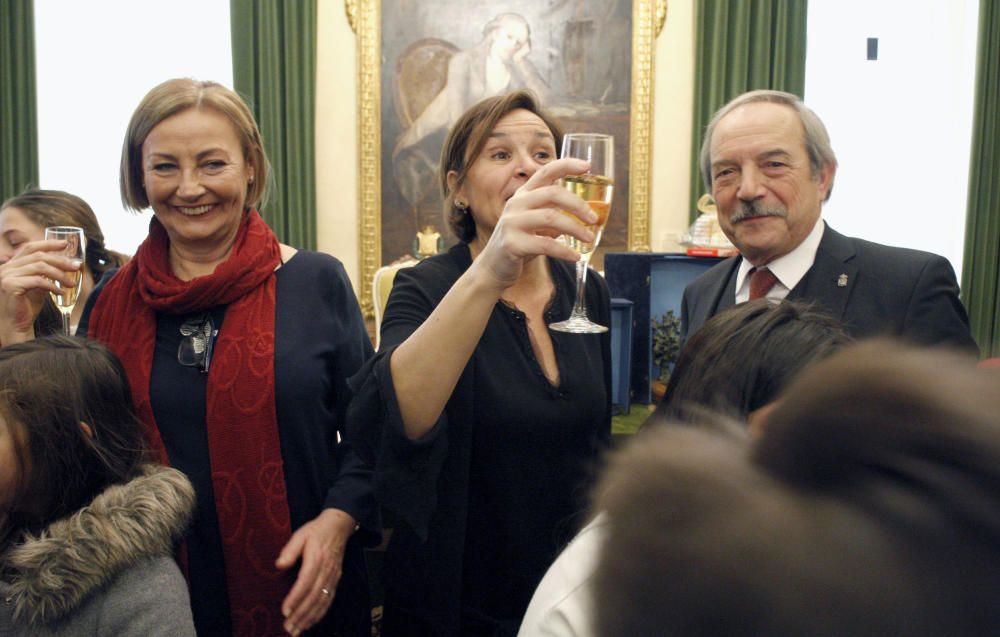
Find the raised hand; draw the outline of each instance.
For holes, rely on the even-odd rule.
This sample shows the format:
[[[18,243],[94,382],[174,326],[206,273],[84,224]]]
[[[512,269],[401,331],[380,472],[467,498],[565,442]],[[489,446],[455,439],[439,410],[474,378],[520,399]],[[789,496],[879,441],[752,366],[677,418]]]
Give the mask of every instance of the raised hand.
[[[33,324],[41,309],[46,297],[50,292],[60,293],[54,281],[70,286],[76,283],[67,273],[80,270],[83,262],[65,256],[60,252],[66,248],[66,242],[61,240],[45,240],[26,243],[19,253],[0,267],[0,344],[6,345],[35,338]]]
[[[485,247],[472,266],[482,269],[501,290],[514,284],[521,273],[525,260],[536,256],[543,255],[574,262],[581,256],[557,238],[564,234],[570,234],[584,241],[593,240],[593,235],[582,223],[594,223],[596,216],[584,200],[559,185],[557,180],[567,175],[580,174],[588,169],[587,162],[576,159],[559,159],[546,164],[537,170],[516,192],[508,201]]]

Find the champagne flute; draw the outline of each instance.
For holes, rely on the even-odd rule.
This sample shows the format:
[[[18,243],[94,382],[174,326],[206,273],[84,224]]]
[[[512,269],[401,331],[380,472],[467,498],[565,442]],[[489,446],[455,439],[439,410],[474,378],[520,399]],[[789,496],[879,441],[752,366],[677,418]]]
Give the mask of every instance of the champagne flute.
[[[586,226],[594,235],[593,242],[584,242],[570,235],[562,235],[569,246],[581,254],[581,258],[576,263],[576,296],[574,306],[568,319],[549,325],[552,330],[574,333],[605,333],[608,328],[590,321],[587,316],[585,301],[585,284],[590,259],[600,240],[609,215],[613,191],[614,160],[613,137],[609,135],[582,133],[566,134],[563,140],[561,156],[583,159],[591,163],[590,171],[582,175],[570,175],[559,180],[563,186],[586,201],[598,218],[596,222]]]
[[[71,286],[66,286],[59,281],[53,281],[60,292],[50,292],[52,299],[62,314],[63,332],[67,335],[72,335],[70,320],[81,288],[82,270],[82,264],[80,269],[66,274],[76,282]],[[68,257],[83,262],[85,255],[85,238],[83,228],[68,226],[45,227],[45,239],[66,240],[66,246],[61,253]]]

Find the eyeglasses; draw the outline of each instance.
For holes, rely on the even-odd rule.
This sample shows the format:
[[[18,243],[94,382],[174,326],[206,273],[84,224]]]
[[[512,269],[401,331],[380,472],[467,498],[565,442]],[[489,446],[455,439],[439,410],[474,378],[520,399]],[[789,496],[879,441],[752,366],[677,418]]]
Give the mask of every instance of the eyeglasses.
[[[215,338],[218,332],[215,328],[210,314],[206,313],[186,320],[180,327],[180,332],[183,337],[178,347],[177,360],[179,364],[189,367],[198,367],[202,373],[208,373],[212,355]]]

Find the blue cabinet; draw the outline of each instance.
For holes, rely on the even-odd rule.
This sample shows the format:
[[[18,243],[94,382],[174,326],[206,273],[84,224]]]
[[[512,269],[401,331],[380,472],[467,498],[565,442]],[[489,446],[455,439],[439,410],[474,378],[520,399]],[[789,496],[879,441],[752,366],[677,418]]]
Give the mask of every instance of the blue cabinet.
[[[610,327],[611,337],[612,408],[614,414],[629,414],[631,399],[630,390],[633,317],[633,302],[627,299],[611,298],[611,323]]]
[[[652,360],[651,319],[661,317],[670,309],[679,318],[683,292],[688,283],[724,258],[718,257],[693,257],[682,254],[662,253],[605,253],[604,272],[612,298],[624,299],[632,302],[632,342],[630,384],[632,401],[642,403],[651,403],[650,382],[656,371]]]

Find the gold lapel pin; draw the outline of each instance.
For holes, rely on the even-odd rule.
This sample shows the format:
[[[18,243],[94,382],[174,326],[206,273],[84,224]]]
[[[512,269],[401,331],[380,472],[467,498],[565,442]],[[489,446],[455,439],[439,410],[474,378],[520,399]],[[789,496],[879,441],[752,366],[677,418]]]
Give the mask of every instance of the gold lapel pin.
[[[837,287],[846,287],[848,283],[848,274],[840,274],[837,280]]]

